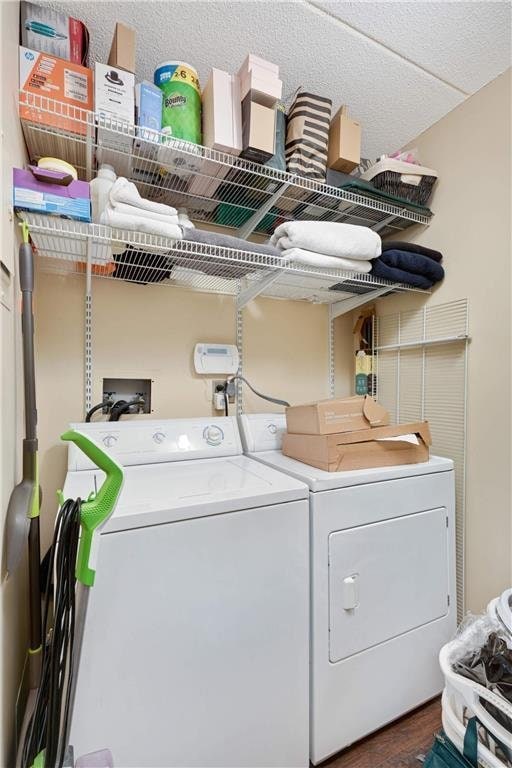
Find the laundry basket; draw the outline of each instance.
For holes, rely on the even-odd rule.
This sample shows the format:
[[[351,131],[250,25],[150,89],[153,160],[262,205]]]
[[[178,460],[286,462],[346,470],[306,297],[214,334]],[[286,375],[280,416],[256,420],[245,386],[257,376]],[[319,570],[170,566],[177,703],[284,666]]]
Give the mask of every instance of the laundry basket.
[[[431,169],[391,158],[384,158],[371,167],[361,175],[361,179],[372,182],[374,187],[387,193],[420,205],[426,205],[432,193],[434,185],[438,177],[437,172]]]
[[[512,768],[512,704],[502,695],[456,672],[453,667],[454,662],[464,658],[473,643],[480,644],[481,638],[488,637],[491,632],[498,632],[500,637],[510,636],[509,646],[512,646],[512,589],[508,589],[499,597],[490,602],[486,613],[467,626],[458,638],[444,646],[439,657],[441,669],[445,678],[445,688],[443,693],[442,708],[443,726],[448,736],[459,749],[463,743],[465,730],[469,719],[476,716],[479,726],[479,762],[486,768]]]

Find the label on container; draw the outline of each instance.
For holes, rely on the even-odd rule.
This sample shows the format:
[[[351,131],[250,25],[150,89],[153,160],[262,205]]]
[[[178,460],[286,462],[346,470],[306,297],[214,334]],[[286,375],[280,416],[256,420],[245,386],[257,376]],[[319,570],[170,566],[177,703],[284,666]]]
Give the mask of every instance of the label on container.
[[[67,69],[64,69],[64,91],[65,97],[84,103],[88,103],[88,78],[84,75],[78,72]]]

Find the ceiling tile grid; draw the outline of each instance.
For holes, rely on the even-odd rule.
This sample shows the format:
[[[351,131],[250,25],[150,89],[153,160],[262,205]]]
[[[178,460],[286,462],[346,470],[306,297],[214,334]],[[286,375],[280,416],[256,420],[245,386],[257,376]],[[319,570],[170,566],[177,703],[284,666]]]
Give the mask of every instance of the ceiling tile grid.
[[[401,147],[462,102],[468,94],[496,76],[510,63],[510,40],[505,41],[507,24],[510,20],[510,5],[498,2],[431,2],[336,2],[332,0],[220,0],[160,0],[141,2],[123,0],[116,2],[47,2],[53,7],[83,19],[91,33],[91,62],[107,59],[116,20],[124,22],[137,29],[137,79],[151,80],[157,64],[168,59],[186,61],[198,70],[201,83],[205,83],[212,65],[235,73],[249,51],[279,64],[285,97],[290,97],[299,86],[332,98],[334,111],[342,104],[348,104],[351,115],[363,125],[363,156],[373,158]]]

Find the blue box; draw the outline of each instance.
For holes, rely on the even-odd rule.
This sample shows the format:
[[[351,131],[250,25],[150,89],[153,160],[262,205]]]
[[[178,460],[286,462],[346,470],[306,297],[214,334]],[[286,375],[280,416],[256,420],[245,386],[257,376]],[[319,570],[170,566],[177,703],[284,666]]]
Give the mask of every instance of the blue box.
[[[150,132],[152,131],[160,132],[162,121],[162,109],[163,95],[161,90],[157,87],[149,82],[144,81],[137,84],[135,90],[136,126],[137,124],[136,135],[145,140],[159,142],[159,138]],[[144,131],[143,128],[150,129],[150,131]]]

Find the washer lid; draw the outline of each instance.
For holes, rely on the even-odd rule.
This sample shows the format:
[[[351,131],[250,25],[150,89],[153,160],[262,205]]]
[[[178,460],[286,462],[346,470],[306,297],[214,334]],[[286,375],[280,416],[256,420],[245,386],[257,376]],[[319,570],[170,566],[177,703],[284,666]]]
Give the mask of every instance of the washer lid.
[[[308,487],[288,475],[279,473],[271,468],[244,456],[228,457],[124,467],[124,483],[116,509],[101,531],[110,532],[247,509],[308,498]],[[105,474],[98,470],[68,472],[64,488],[64,497],[86,499],[90,493],[101,486]]]
[[[280,450],[258,452],[251,455],[258,460],[281,471],[285,472],[307,484],[312,492],[316,492],[390,480],[423,475],[452,470],[454,465],[452,460],[431,455],[430,461],[421,463],[369,469],[337,472],[328,472],[303,463],[283,455]]]

